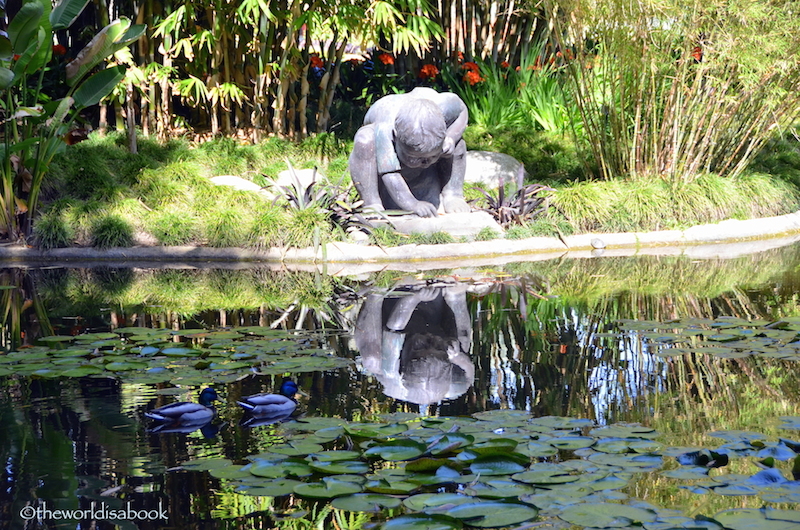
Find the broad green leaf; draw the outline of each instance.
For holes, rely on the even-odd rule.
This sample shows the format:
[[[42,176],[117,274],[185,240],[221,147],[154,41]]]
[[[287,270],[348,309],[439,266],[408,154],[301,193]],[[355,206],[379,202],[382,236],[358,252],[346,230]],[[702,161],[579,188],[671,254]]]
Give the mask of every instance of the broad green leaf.
[[[483,456],[478,458],[469,466],[472,473],[483,475],[510,475],[515,473],[519,473],[525,470],[525,466],[521,465],[517,459],[496,455],[491,456]]]
[[[213,458],[203,458],[182,463],[182,468],[198,471],[207,471],[213,469],[227,468],[231,466],[232,462],[228,459],[212,457]]]
[[[92,69],[116,51],[127,46],[141,36],[145,29],[143,25],[131,26],[131,22],[126,18],[122,18],[113,22],[104,28],[80,51],[74,60],[67,64],[66,69],[67,82],[68,86],[74,86]]]
[[[476,500],[470,496],[456,493],[424,493],[422,494],[414,495],[407,498],[403,501],[403,505],[407,508],[414,511],[423,512],[446,505],[456,505],[460,504],[471,503]]]
[[[294,489],[294,493],[305,497],[322,498],[331,498],[362,492],[362,486],[353,482],[338,479],[334,477],[323,477],[322,482],[299,484]]]
[[[307,465],[312,469],[321,473],[330,474],[365,474],[370,472],[370,467],[366,463],[359,461],[326,461],[322,462],[318,461],[312,461]]]
[[[599,528],[621,528],[643,523],[657,521],[657,516],[654,511],[641,508],[617,504],[605,503],[586,503],[567,507],[559,514],[560,518],[574,525]]]
[[[10,39],[6,36],[0,34],[0,60],[5,61],[10,61],[13,56],[13,50]]]
[[[492,528],[509,526],[532,520],[538,516],[538,509],[527,504],[508,502],[478,502],[458,505],[447,510],[444,515],[463,520],[470,526],[481,528]]]
[[[368,494],[359,494],[350,495],[334,499],[331,504],[334,508],[347,511],[378,513],[386,509],[391,509],[399,507],[402,501],[398,498],[385,495],[366,493]]]
[[[464,526],[459,520],[440,515],[411,514],[394,518],[386,522],[381,526],[381,530],[458,530]]]
[[[294,488],[302,484],[301,482],[289,479],[278,479],[267,481],[260,481],[256,484],[249,484],[240,485],[236,490],[247,495],[260,496],[267,496],[274,497],[288,495],[294,493]]]
[[[0,67],[0,90],[4,90],[11,86],[13,83],[15,76],[14,72],[9,69],[4,67]]]
[[[76,108],[81,109],[97,104],[112,91],[117,84],[125,77],[125,66],[120,65],[110,67],[93,75],[81,84],[74,94]]]
[[[388,461],[395,461],[410,460],[423,454],[427,448],[425,444],[413,440],[405,439],[400,439],[379,444],[369,448],[364,452],[364,456],[369,457],[378,457]]]
[[[464,491],[466,494],[479,497],[492,499],[513,498],[534,493],[535,487],[510,480],[487,480],[478,482],[467,487]]]
[[[49,16],[50,22],[54,31],[64,29],[71,26],[89,2],[89,0],[61,0],[53,9]]]
[[[9,24],[7,32],[12,48],[14,52],[20,54],[26,50],[36,41],[39,27],[40,20],[44,12],[43,4],[35,0],[33,1],[25,2]]]
[[[741,509],[735,509],[725,510],[716,514],[713,519],[723,524],[726,529],[733,530],[749,530],[753,529],[764,530],[797,530],[800,524],[796,516],[797,512],[794,512],[794,516],[790,515],[786,518],[782,518],[784,510],[749,509],[743,508]]]

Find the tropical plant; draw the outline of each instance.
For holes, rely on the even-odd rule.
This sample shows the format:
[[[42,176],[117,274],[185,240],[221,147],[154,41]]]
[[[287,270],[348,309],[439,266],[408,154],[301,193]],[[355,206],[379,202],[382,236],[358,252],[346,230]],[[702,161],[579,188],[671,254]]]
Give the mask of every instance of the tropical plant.
[[[605,178],[633,175],[657,175],[675,184],[688,183],[705,171],[727,176],[739,175],[774,132],[795,121],[800,112],[800,63],[796,60],[800,47],[800,15],[793,1],[783,0],[766,3],[731,3],[723,0],[695,1],[690,5],[675,2],[611,0],[600,4],[589,0],[548,1],[546,5],[560,50],[571,50],[576,57],[567,64],[571,87],[570,94],[577,108],[588,145],[587,150]]]
[[[514,224],[521,224],[534,218],[547,210],[547,195],[539,195],[543,192],[554,192],[554,189],[540,184],[530,184],[523,187],[523,170],[520,168],[516,184],[516,190],[512,195],[506,192],[504,182],[500,183],[496,196],[480,187],[474,188],[482,194],[487,205],[480,210],[490,213],[501,226],[506,228]]]
[[[105,27],[65,68],[66,94],[56,100],[43,89],[44,76],[55,50],[61,51],[62,45],[53,45],[54,32],[69,27],[87,4],[89,0],[62,0],[53,8],[48,0],[28,0],[9,23],[7,35],[0,35],[0,99],[2,106],[4,130],[0,151],[0,235],[12,241],[23,240],[30,235],[42,183],[53,157],[67,146],[67,134],[81,110],[98,103],[126,74],[123,66],[112,66],[88,76],[103,60],[132,43],[142,35],[145,26],[133,24],[127,19],[119,19]]]

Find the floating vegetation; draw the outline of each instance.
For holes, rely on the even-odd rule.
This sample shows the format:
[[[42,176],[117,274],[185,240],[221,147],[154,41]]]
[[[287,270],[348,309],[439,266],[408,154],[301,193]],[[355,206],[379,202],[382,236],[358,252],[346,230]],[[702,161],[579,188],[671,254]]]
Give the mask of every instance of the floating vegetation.
[[[758,496],[765,502],[792,503],[800,501],[800,443],[781,438],[778,442],[767,441],[763,435],[744,431],[720,431],[709,434],[726,442],[718,447],[689,450],[664,447],[655,440],[660,433],[643,425],[622,423],[596,428],[591,421],[564,417],[533,417],[525,411],[500,410],[476,413],[472,417],[430,418],[384,423],[357,423],[334,418],[306,418],[283,424],[280,428],[284,441],[262,453],[248,457],[249,463],[236,467],[230,460],[210,458],[184,462],[183,469],[209,472],[243,495],[276,497],[289,495],[318,500],[329,500],[335,509],[373,514],[385,530],[483,528],[506,527],[543,519],[592,528],[698,529],[735,530],[748,528],[789,529],[800,523],[800,512],[768,508],[724,510],[712,517],[698,516],[693,518],[630,497],[623,491],[637,474],[656,472],[684,483],[678,486],[699,494]],[[765,458],[757,464],[763,469],[750,476],[723,472],[731,458]],[[775,465],[781,459],[794,461],[791,481]],[[785,417],[785,428],[795,428],[800,418]],[[681,467],[662,471],[668,461]]]
[[[687,354],[706,354],[721,358],[738,359],[753,356],[757,356],[794,361],[800,360],[800,317],[786,317],[774,322],[763,320],[750,321],[734,317],[719,317],[715,319],[689,318],[665,322],[638,320],[620,320],[618,324],[621,331],[636,331],[651,344],[650,350],[653,354],[662,357],[669,357]]]
[[[335,355],[327,349],[320,346],[323,342],[320,333],[309,331],[290,331],[276,330],[266,327],[240,327],[234,331],[174,330],[130,327],[118,329],[114,332],[94,333],[75,336],[49,336],[39,340],[47,346],[36,346],[0,355],[0,376],[15,375],[45,378],[72,377],[114,377],[141,384],[172,382],[191,386],[204,384],[232,382],[241,377],[243,371],[267,375],[333,370],[348,366],[350,361]]]

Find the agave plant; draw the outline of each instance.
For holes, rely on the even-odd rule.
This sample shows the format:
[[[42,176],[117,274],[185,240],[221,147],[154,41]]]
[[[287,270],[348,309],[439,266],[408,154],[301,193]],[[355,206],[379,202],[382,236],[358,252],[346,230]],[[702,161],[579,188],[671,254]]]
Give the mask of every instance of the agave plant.
[[[0,100],[4,132],[0,147],[0,235],[12,241],[25,240],[30,234],[42,183],[53,157],[67,146],[70,128],[81,110],[96,104],[111,91],[125,75],[125,66],[111,66],[91,74],[100,63],[136,40],[144,33],[145,25],[132,25],[130,20],[123,18],[113,22],[101,30],[65,67],[66,96],[53,101],[43,90],[43,79],[56,47],[60,51],[63,47],[54,46],[54,32],[65,29],[73,23],[87,4],[89,0],[62,0],[53,7],[50,0],[27,0],[9,23],[7,32],[0,32]],[[3,2],[0,6],[0,16],[5,17]]]
[[[504,188],[504,184],[501,180],[496,196],[480,187],[473,188],[482,193],[488,206],[478,209],[490,213],[504,229],[515,223],[520,224],[546,211],[547,207],[547,196],[539,193],[556,191],[554,189],[540,184],[530,184],[522,187],[523,171],[521,167],[517,179],[517,191],[511,195],[507,195]]]

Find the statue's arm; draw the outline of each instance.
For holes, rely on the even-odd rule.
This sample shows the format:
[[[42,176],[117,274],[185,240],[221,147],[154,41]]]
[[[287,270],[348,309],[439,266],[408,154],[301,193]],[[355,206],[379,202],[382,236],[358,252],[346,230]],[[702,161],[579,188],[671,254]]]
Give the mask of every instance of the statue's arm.
[[[418,200],[411,192],[406,181],[402,176],[400,172],[391,172],[382,175],[380,177],[388,192],[396,204],[403,210],[410,211],[421,217],[434,217],[438,214],[435,206],[428,202]]]
[[[455,147],[461,139],[468,123],[468,110],[465,104],[457,95],[450,93],[439,94],[442,98],[442,103],[440,103],[445,119],[448,124],[447,133],[447,138],[443,147],[444,156],[452,156]]]

